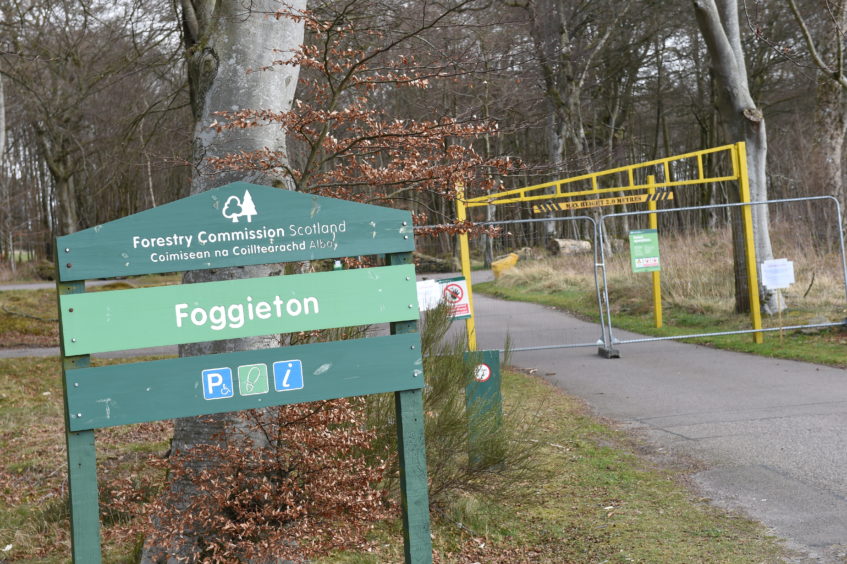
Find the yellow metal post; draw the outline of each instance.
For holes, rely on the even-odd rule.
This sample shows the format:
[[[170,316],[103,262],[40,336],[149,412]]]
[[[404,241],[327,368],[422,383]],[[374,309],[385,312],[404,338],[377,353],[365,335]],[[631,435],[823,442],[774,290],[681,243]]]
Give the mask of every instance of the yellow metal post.
[[[467,233],[462,233],[458,235],[462,275],[466,278],[470,317],[465,319],[468,344],[468,350],[473,351],[477,350],[477,344],[475,328],[475,312],[473,302],[471,268],[468,237]],[[466,221],[467,217],[467,208],[464,195],[464,185],[460,183],[455,184],[456,194],[456,198],[457,220],[461,222]]]
[[[741,206],[744,232],[746,266],[748,278],[749,299],[751,311],[751,321],[754,330],[760,330],[762,326],[759,295],[759,287],[755,245],[754,238],[751,205]],[[750,191],[746,151],[746,146],[744,142],[737,142],[736,147],[736,153],[738,177],[740,192],[740,199],[742,203],[750,203]],[[753,333],[755,343],[760,345],[763,341],[763,332]]]
[[[652,291],[655,327],[660,329],[663,325],[661,291],[661,275],[660,271],[651,271],[652,279]],[[652,196],[656,192],[654,175],[647,176],[648,190],[648,194]],[[648,217],[649,225],[649,229],[658,229],[657,213],[650,213]],[[658,208],[655,200],[648,198],[648,211],[654,211]]]

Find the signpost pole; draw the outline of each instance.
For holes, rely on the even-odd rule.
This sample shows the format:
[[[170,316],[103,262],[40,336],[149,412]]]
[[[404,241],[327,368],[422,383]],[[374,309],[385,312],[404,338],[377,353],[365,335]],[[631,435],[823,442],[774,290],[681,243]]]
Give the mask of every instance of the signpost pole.
[[[404,528],[404,540],[405,562],[409,564],[432,564],[432,543],[430,533],[428,488],[425,453],[424,428],[424,420],[422,388],[412,390],[395,392],[395,404],[400,472],[401,500]],[[391,334],[417,332],[417,321],[391,322],[390,330]],[[394,253],[387,256],[390,265],[409,264],[413,262],[412,253]],[[422,366],[419,377],[423,378]]]
[[[475,318],[473,305],[472,288],[471,269],[468,237],[467,233],[463,232],[458,235],[459,242],[462,273],[467,282],[468,304],[469,302],[470,316],[465,320],[468,345],[468,350],[473,351],[477,349],[477,341],[475,327]],[[467,206],[465,202],[464,184],[456,183],[456,198],[457,220],[463,222],[467,220]]]
[[[465,353],[465,361],[474,364],[474,378],[465,386],[465,399],[469,430],[469,461],[472,467],[478,467],[489,462],[484,459],[484,452],[480,448],[480,439],[495,434],[501,428],[503,412],[501,386],[500,354],[499,350],[485,350]],[[486,430],[486,426],[493,427]]]
[[[101,560],[98,488],[97,484],[95,439],[93,430],[71,432],[69,419],[78,415],[69,411],[67,404],[68,400],[65,394],[65,414],[66,442],[68,462],[68,474],[72,553],[73,562],[99,564]],[[90,355],[66,356],[62,346],[62,356],[63,380],[67,379],[66,370],[89,367]],[[85,293],[85,281],[75,282],[57,283],[57,295]],[[63,312],[59,311],[60,331]],[[67,389],[67,381],[62,388]]]
[[[661,274],[658,270],[652,272],[652,290],[655,326],[660,329],[663,325],[663,316],[661,296]],[[656,193],[655,180],[654,174],[647,177],[648,189],[648,194],[651,196]],[[657,213],[650,213],[648,217],[649,221],[649,229],[658,229]],[[648,210],[653,211],[657,210],[657,204],[655,200],[648,197]]]

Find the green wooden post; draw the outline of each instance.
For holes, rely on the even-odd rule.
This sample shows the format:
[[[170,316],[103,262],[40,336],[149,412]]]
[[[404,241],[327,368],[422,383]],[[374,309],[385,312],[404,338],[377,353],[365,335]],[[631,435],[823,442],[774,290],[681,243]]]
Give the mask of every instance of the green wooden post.
[[[491,436],[492,429],[485,430],[483,426],[490,425],[494,426],[493,432],[497,432],[502,425],[502,417],[503,413],[501,387],[500,352],[496,350],[486,350],[482,351],[470,351],[465,354],[465,361],[474,365],[473,379],[468,383],[465,389],[466,410],[468,414],[469,436],[469,462],[472,467],[476,467],[487,462],[483,458],[478,445],[480,437]]]
[[[422,389],[412,390],[395,392],[395,403],[401,485],[401,500],[403,516],[405,560],[406,564],[432,564],[432,545],[430,529],[427,471],[426,467]],[[391,333],[396,334],[417,332],[417,321],[391,322]],[[390,265],[409,264],[413,262],[412,253],[398,253],[386,255]],[[422,366],[418,377],[423,378]]]
[[[69,412],[65,393],[65,419],[68,468],[69,497],[73,562],[99,564],[101,560],[100,539],[99,502],[96,468],[96,455],[94,430],[70,432],[70,418],[80,415]],[[67,389],[66,370],[89,367],[90,355],[66,356],[62,347],[63,389]],[[57,283],[57,295],[79,294],[85,292],[85,281]],[[61,333],[61,321],[63,312],[59,311]]]

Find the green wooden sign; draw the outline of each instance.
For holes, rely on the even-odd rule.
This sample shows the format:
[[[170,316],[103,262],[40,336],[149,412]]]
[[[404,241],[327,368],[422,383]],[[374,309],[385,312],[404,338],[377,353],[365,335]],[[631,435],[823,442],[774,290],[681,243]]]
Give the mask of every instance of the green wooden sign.
[[[469,436],[468,441],[470,466],[476,467],[490,463],[485,457],[485,449],[479,448],[483,437],[495,435],[502,426],[502,418],[503,414],[501,388],[500,350],[484,350],[482,351],[470,351],[465,354],[465,361],[473,364],[473,376],[465,388],[466,411],[468,415]]]
[[[411,214],[405,211],[351,202],[241,182],[237,182],[57,239],[58,269],[59,279],[65,281],[245,265],[412,251],[414,247]]]
[[[413,264],[322,273],[237,280],[69,295],[60,297],[63,325],[63,345],[66,354],[71,355],[227,339],[405,320],[417,316],[417,295]]]
[[[101,427],[393,391],[395,400],[406,562],[432,564],[423,426],[422,369],[410,213],[242,183],[236,183],[57,239],[57,272],[65,399],[72,552],[76,564],[100,564],[99,510],[94,430]],[[390,322],[391,336],[90,368],[89,353],[376,323]],[[385,253],[388,267],[85,294],[85,279],[353,256]]]
[[[67,370],[66,392],[68,403],[70,430],[76,431],[181,417],[202,415],[352,396],[421,388],[423,381],[422,363],[418,334],[410,333],[354,340],[246,351],[90,368]]]

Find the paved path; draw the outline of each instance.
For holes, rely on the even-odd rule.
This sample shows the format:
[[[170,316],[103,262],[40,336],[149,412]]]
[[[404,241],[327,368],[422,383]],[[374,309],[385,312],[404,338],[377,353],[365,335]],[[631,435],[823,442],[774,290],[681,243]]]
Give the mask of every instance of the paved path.
[[[31,290],[52,289],[56,288],[56,282],[29,282],[31,283],[0,284],[0,291],[15,290]],[[119,279],[115,279],[111,280],[92,280],[86,281],[86,287],[92,287],[128,282],[127,280]]]
[[[796,562],[847,562],[847,370],[716,350],[695,345],[664,341],[620,346],[621,358],[609,360],[598,356],[596,347],[513,353],[512,364],[533,369],[572,395],[584,398],[597,414],[613,419],[637,432],[675,460],[691,460],[696,471],[692,478],[706,496],[722,507],[744,510],[808,555]],[[475,296],[480,348],[501,348],[508,333],[514,348],[533,345],[594,342],[600,335],[598,327],[545,307]],[[633,335],[620,332],[616,338],[629,339]]]
[[[690,461],[694,470],[692,480],[719,506],[742,510],[772,528],[774,532],[808,555],[794,562],[847,562],[847,426],[847,371],[803,363],[758,357],[666,341],[620,346],[621,358],[611,360],[598,357],[596,347],[561,349],[514,353],[511,360],[517,366],[534,369],[567,392],[585,399],[597,414],[617,421],[643,436],[672,461]],[[541,306],[475,296],[480,348],[502,348],[508,334],[514,348],[539,345],[593,343],[601,336],[597,326]],[[616,336],[623,340],[632,336],[622,332]]]

